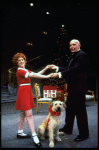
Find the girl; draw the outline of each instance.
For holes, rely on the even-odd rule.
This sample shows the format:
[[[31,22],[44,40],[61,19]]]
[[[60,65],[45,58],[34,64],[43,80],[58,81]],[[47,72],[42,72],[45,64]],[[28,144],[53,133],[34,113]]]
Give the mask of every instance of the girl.
[[[18,68],[16,74],[17,79],[19,87],[18,90],[17,94],[17,98],[15,106],[15,110],[21,110],[21,114],[19,118],[18,127],[17,139],[18,138],[26,138],[30,137],[28,135],[23,133],[23,129],[25,120],[25,116],[26,117],[28,125],[32,135],[35,145],[40,148],[41,146],[42,148],[42,146],[39,140],[35,131],[33,120],[32,112],[32,108],[36,107],[35,106],[32,92],[31,83],[30,85],[31,81],[31,78],[33,78],[46,79],[51,77],[51,73],[50,75],[41,75],[49,68],[51,67],[47,66],[44,69],[37,73],[35,73],[29,70],[25,69],[26,60],[26,56],[22,53],[18,53],[16,54],[15,54],[12,60],[12,61]]]

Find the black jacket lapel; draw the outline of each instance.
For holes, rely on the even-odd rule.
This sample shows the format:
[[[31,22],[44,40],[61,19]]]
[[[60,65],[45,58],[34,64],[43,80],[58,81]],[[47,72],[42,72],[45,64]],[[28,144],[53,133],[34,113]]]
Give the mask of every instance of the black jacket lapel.
[[[75,53],[73,57],[70,61],[68,65],[68,69],[70,67],[72,63],[77,57],[83,53],[83,51],[82,50],[78,51],[77,53]]]

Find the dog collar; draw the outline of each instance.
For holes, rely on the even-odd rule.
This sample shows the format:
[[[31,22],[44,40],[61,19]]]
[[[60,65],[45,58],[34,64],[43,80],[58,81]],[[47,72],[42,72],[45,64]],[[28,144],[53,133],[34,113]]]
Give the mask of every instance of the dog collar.
[[[49,110],[51,114],[51,116],[55,115],[58,116],[62,113],[53,112],[52,109],[52,105],[51,107],[50,105]],[[46,126],[47,130],[48,129],[48,125],[50,120],[50,118],[49,116]]]
[[[51,107],[50,105],[49,110],[52,116],[54,115],[58,116],[62,113],[59,113],[52,111],[52,105]]]

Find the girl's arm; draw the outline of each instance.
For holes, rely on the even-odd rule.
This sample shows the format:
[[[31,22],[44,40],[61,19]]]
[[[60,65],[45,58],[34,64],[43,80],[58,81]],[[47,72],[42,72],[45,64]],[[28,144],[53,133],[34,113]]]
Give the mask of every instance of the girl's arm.
[[[45,68],[38,72],[38,73],[42,75],[42,73],[43,75],[45,71],[51,67],[49,66],[48,64]]]
[[[38,73],[37,73],[32,72],[28,74],[28,77],[32,78],[45,79],[52,77],[51,76],[51,74],[47,75],[42,75]]]

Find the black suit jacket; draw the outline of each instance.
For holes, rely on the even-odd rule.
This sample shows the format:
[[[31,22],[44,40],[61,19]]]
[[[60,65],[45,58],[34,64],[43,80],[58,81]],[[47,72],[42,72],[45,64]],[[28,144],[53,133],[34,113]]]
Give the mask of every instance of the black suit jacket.
[[[88,87],[87,84],[87,73],[88,59],[88,55],[84,52],[81,50],[79,51],[74,53],[73,58],[71,59],[69,64],[68,67],[59,67],[59,72],[61,72],[63,78],[67,80],[68,86],[68,93],[86,93],[88,89],[86,88]]]

